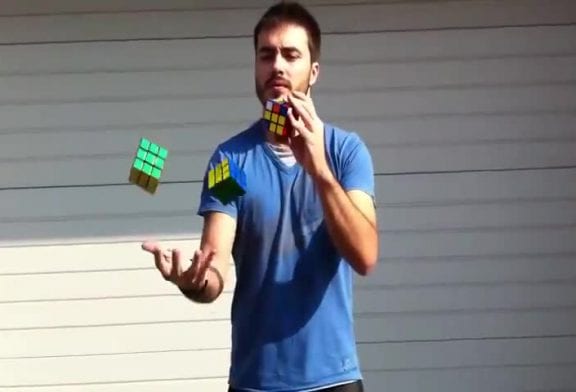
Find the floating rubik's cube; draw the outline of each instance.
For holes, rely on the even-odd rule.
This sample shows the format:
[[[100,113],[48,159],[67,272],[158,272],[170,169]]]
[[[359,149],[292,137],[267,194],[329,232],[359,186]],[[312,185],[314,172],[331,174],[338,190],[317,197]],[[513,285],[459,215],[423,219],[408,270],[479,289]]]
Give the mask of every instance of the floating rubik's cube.
[[[231,160],[225,158],[208,171],[208,188],[211,193],[223,203],[227,204],[236,197],[245,194],[246,184],[246,178],[244,172]]]
[[[266,101],[263,116],[267,123],[267,130],[280,136],[288,137],[290,131],[288,113],[288,103],[283,100],[271,100]]]
[[[165,161],[168,155],[168,151],[163,147],[145,138],[141,138],[130,172],[129,181],[134,184],[140,187],[151,194],[155,193],[158,186],[161,175],[165,165]]]

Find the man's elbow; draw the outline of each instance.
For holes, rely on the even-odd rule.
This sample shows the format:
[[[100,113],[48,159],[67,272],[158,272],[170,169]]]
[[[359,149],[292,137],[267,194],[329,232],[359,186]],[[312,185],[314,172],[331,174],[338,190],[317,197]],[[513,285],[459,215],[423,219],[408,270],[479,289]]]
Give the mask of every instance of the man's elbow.
[[[358,274],[362,276],[367,276],[373,273],[377,265],[378,261],[378,246],[376,245],[371,247],[368,246],[362,250],[358,256],[357,256],[355,265],[356,265],[355,269]]]

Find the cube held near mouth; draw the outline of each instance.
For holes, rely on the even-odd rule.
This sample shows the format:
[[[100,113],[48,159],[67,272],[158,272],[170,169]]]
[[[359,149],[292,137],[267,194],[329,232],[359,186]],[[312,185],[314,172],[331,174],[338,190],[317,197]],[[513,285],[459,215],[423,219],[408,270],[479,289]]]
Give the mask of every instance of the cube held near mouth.
[[[288,137],[291,131],[290,120],[288,117],[288,112],[289,104],[284,99],[270,99],[266,101],[264,109],[263,117],[266,122],[266,126],[267,130],[279,136]]]

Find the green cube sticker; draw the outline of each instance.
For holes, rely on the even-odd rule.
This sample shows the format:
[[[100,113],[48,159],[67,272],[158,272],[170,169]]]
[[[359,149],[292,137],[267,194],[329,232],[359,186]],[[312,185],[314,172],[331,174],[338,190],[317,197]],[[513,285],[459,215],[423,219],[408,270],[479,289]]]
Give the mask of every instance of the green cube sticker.
[[[145,150],[149,150],[148,149],[151,143],[148,139],[144,138],[142,138],[140,143],[140,147]]]
[[[135,169],[142,170],[144,163],[143,161],[139,159],[135,159],[133,166]]]

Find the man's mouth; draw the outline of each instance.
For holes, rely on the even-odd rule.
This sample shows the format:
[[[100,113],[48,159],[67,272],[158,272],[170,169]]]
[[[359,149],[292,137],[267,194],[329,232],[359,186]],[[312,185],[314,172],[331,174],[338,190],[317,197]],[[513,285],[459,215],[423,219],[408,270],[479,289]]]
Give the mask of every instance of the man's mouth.
[[[267,83],[268,87],[275,88],[285,88],[289,89],[290,88],[290,84],[286,81],[277,79],[274,79]]]

